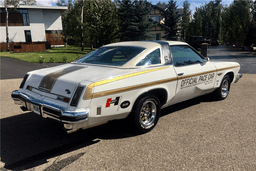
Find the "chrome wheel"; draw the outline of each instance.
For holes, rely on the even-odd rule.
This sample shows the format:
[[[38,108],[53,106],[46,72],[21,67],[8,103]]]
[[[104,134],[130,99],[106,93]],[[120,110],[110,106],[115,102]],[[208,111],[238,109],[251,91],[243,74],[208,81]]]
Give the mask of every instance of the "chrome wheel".
[[[231,81],[229,75],[225,75],[224,78],[223,78],[219,88],[218,88],[213,92],[215,97],[216,97],[217,100],[223,100],[228,96],[230,89],[230,85]]]
[[[227,97],[229,90],[229,83],[228,79],[224,79],[221,86],[221,95],[223,98]]]
[[[145,101],[142,106],[140,112],[140,116],[139,121],[142,127],[146,129],[147,129],[153,126],[154,125],[157,112],[157,107],[156,103],[157,104],[155,100],[153,99],[149,99]]]

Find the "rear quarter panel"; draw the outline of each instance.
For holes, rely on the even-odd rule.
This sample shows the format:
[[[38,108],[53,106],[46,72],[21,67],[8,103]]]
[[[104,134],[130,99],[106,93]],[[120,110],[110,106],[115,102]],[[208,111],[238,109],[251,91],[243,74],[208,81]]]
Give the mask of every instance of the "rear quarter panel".
[[[108,83],[97,86],[94,87],[92,91],[92,99],[90,105],[90,111],[89,125],[98,124],[96,123],[106,121],[108,120],[119,119],[127,117],[131,111],[137,98],[141,95],[151,90],[158,89],[165,89],[168,95],[167,97],[167,101],[171,100],[174,96],[176,90],[177,78],[176,74],[172,65],[166,66],[157,67],[155,71],[144,73],[145,69],[135,72],[134,75],[129,75],[130,77],[125,78],[125,75],[123,79],[108,82]],[[101,106],[101,115],[97,115],[97,108]],[[121,107],[121,103],[129,103],[128,107]],[[153,68],[149,68],[145,70],[155,69]]]

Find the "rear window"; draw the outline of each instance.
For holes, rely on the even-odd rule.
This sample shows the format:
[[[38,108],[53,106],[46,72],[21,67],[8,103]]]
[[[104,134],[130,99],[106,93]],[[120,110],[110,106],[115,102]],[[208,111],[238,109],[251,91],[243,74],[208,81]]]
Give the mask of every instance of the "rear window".
[[[102,47],[88,54],[74,62],[81,63],[99,64],[106,65],[121,66],[125,64],[140,53],[146,48],[139,47],[127,46],[121,46],[117,47]]]

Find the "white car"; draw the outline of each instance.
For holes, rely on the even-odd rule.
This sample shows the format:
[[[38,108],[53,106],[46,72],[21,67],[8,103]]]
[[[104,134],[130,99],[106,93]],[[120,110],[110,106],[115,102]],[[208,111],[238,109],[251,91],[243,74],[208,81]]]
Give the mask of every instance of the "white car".
[[[20,89],[12,92],[12,97],[15,103],[21,106],[22,111],[31,111],[45,118],[50,118],[61,122],[68,133],[74,132],[78,130],[96,126],[116,119],[130,118],[135,128],[141,133],[147,132],[154,128],[158,121],[162,108],[199,96],[209,93],[213,93],[220,100],[224,99],[228,96],[230,88],[230,84],[238,81],[243,76],[239,72],[241,66],[235,62],[211,62],[208,57],[204,57],[186,43],[174,41],[133,41],[116,43],[103,46],[96,50],[71,63],[59,66],[28,72],[20,85]]]

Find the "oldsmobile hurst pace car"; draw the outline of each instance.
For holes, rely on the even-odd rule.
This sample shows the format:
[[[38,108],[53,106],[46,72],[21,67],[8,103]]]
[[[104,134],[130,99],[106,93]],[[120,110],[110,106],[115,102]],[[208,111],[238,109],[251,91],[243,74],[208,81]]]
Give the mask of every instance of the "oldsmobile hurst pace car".
[[[20,105],[23,111],[32,111],[44,118],[50,118],[61,122],[68,133],[74,132],[80,129],[84,129],[105,123],[111,120],[126,118],[131,118],[133,125],[139,132],[144,133],[150,131],[157,123],[160,115],[161,109],[176,103],[209,93],[222,100],[228,96],[230,88],[230,84],[238,81],[243,76],[239,73],[240,65],[235,62],[211,62],[208,57],[204,57],[186,43],[174,41],[136,41],[132,42],[125,42],[115,43],[103,46],[96,50],[71,63],[55,67],[28,72],[25,76],[18,90],[12,92],[12,97],[16,105]]]

